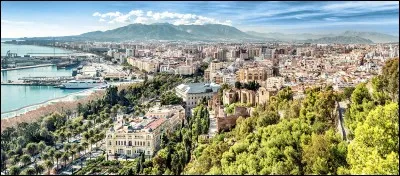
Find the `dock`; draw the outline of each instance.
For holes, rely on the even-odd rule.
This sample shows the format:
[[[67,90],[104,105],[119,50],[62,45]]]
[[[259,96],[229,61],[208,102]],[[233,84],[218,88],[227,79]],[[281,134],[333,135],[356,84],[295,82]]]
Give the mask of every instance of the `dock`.
[[[9,83],[5,82],[3,83],[2,81],[1,85],[12,85],[27,86],[56,86],[59,84],[49,83],[14,83],[16,82]]]
[[[76,79],[74,77],[70,76],[58,76],[56,77],[26,77],[20,78],[16,81],[8,82],[1,82],[1,85],[17,85],[36,86],[56,86],[68,81]]]
[[[35,68],[39,67],[43,67],[52,66],[56,64],[41,64],[39,65],[25,66],[21,67],[11,68],[1,69],[1,71],[18,70],[21,69]]]

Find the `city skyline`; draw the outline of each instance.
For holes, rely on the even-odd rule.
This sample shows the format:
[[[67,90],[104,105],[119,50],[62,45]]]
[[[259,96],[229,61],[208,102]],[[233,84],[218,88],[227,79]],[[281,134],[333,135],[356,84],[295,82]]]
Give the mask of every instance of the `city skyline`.
[[[270,32],[295,33],[313,33],[320,34],[344,32],[348,30],[372,32],[378,32],[398,36],[399,2],[393,2],[183,2],[78,2],[2,2],[2,8],[2,30],[1,34],[2,38],[60,36],[77,35],[87,32],[109,30],[135,23],[149,24],[166,22],[177,25],[198,24],[221,24],[233,26],[243,31],[253,31],[266,33]]]

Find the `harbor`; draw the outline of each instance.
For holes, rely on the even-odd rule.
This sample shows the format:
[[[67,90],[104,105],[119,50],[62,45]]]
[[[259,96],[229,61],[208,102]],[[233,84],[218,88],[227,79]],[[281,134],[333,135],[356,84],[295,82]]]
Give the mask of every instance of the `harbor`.
[[[115,64],[109,61],[104,61],[101,57],[94,55],[45,47],[7,44],[2,43],[1,74],[1,94],[2,104],[1,106],[2,118],[8,118],[23,114],[48,104],[47,102],[60,101],[64,101],[71,95],[87,96],[90,94],[75,94],[78,92],[91,92],[92,89],[101,89],[104,85],[98,86],[98,83],[92,83],[95,81],[107,82],[107,85],[113,85],[138,82],[143,80],[131,80],[131,74],[122,69],[121,65]],[[66,87],[60,86],[68,84],[71,81],[77,81]]]
[[[72,80],[76,79],[75,78],[71,76],[62,76],[54,77],[41,76],[37,77],[23,77],[18,79],[17,81],[1,82],[1,85],[18,85],[37,86],[57,86],[65,82]]]
[[[11,70],[26,69],[30,68],[45,67],[54,65],[56,64],[38,64],[40,65],[25,66],[14,68],[9,68],[1,69],[1,71],[7,71]]]

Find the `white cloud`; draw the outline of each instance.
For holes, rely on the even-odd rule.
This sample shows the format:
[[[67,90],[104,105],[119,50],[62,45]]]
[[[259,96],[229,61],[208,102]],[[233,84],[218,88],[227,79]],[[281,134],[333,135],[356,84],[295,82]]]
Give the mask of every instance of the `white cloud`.
[[[197,15],[193,14],[186,14],[170,12],[166,11],[162,12],[157,12],[149,11],[145,12],[141,10],[133,10],[126,14],[123,14],[119,12],[111,12],[103,14],[96,12],[92,16],[101,17],[100,21],[106,21],[105,18],[110,17],[108,23],[112,24],[119,23],[143,23],[145,24],[159,22],[167,22],[171,23],[175,25],[185,25],[196,24],[200,25],[207,24],[216,24],[233,25],[231,20],[222,21],[212,18]]]
[[[137,17],[134,21],[134,23],[147,23],[148,19],[149,18],[143,17]]]
[[[141,10],[133,10],[129,12],[128,15],[129,15],[140,16],[138,17],[143,16],[143,11]]]
[[[98,12],[95,12],[95,14],[94,12],[92,16],[100,16],[102,15]]]
[[[366,9],[374,11],[377,10],[381,10],[398,9],[399,2],[397,1],[390,2],[370,1],[361,1],[357,2],[351,2],[339,3],[329,4],[322,7],[323,10],[331,10],[333,11],[351,9]]]
[[[329,17],[327,18],[323,18],[327,21],[338,21],[341,19],[334,17]]]

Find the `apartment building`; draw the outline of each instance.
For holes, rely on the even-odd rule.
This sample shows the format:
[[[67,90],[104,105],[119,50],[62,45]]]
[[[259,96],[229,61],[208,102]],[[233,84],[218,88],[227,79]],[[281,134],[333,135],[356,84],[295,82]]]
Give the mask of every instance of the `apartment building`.
[[[243,83],[246,83],[254,81],[261,83],[261,82],[266,80],[268,77],[272,76],[272,69],[268,67],[254,67],[252,68],[242,68],[237,71],[236,76],[236,80]]]
[[[144,70],[148,72],[152,72],[154,73],[158,72],[160,63],[159,61],[155,59],[145,58],[141,59],[137,58],[128,58],[127,61],[129,64],[138,68],[141,70]]]
[[[177,67],[176,66],[175,73],[175,74],[182,75],[193,75],[197,69],[196,68],[194,65],[181,65]]]

